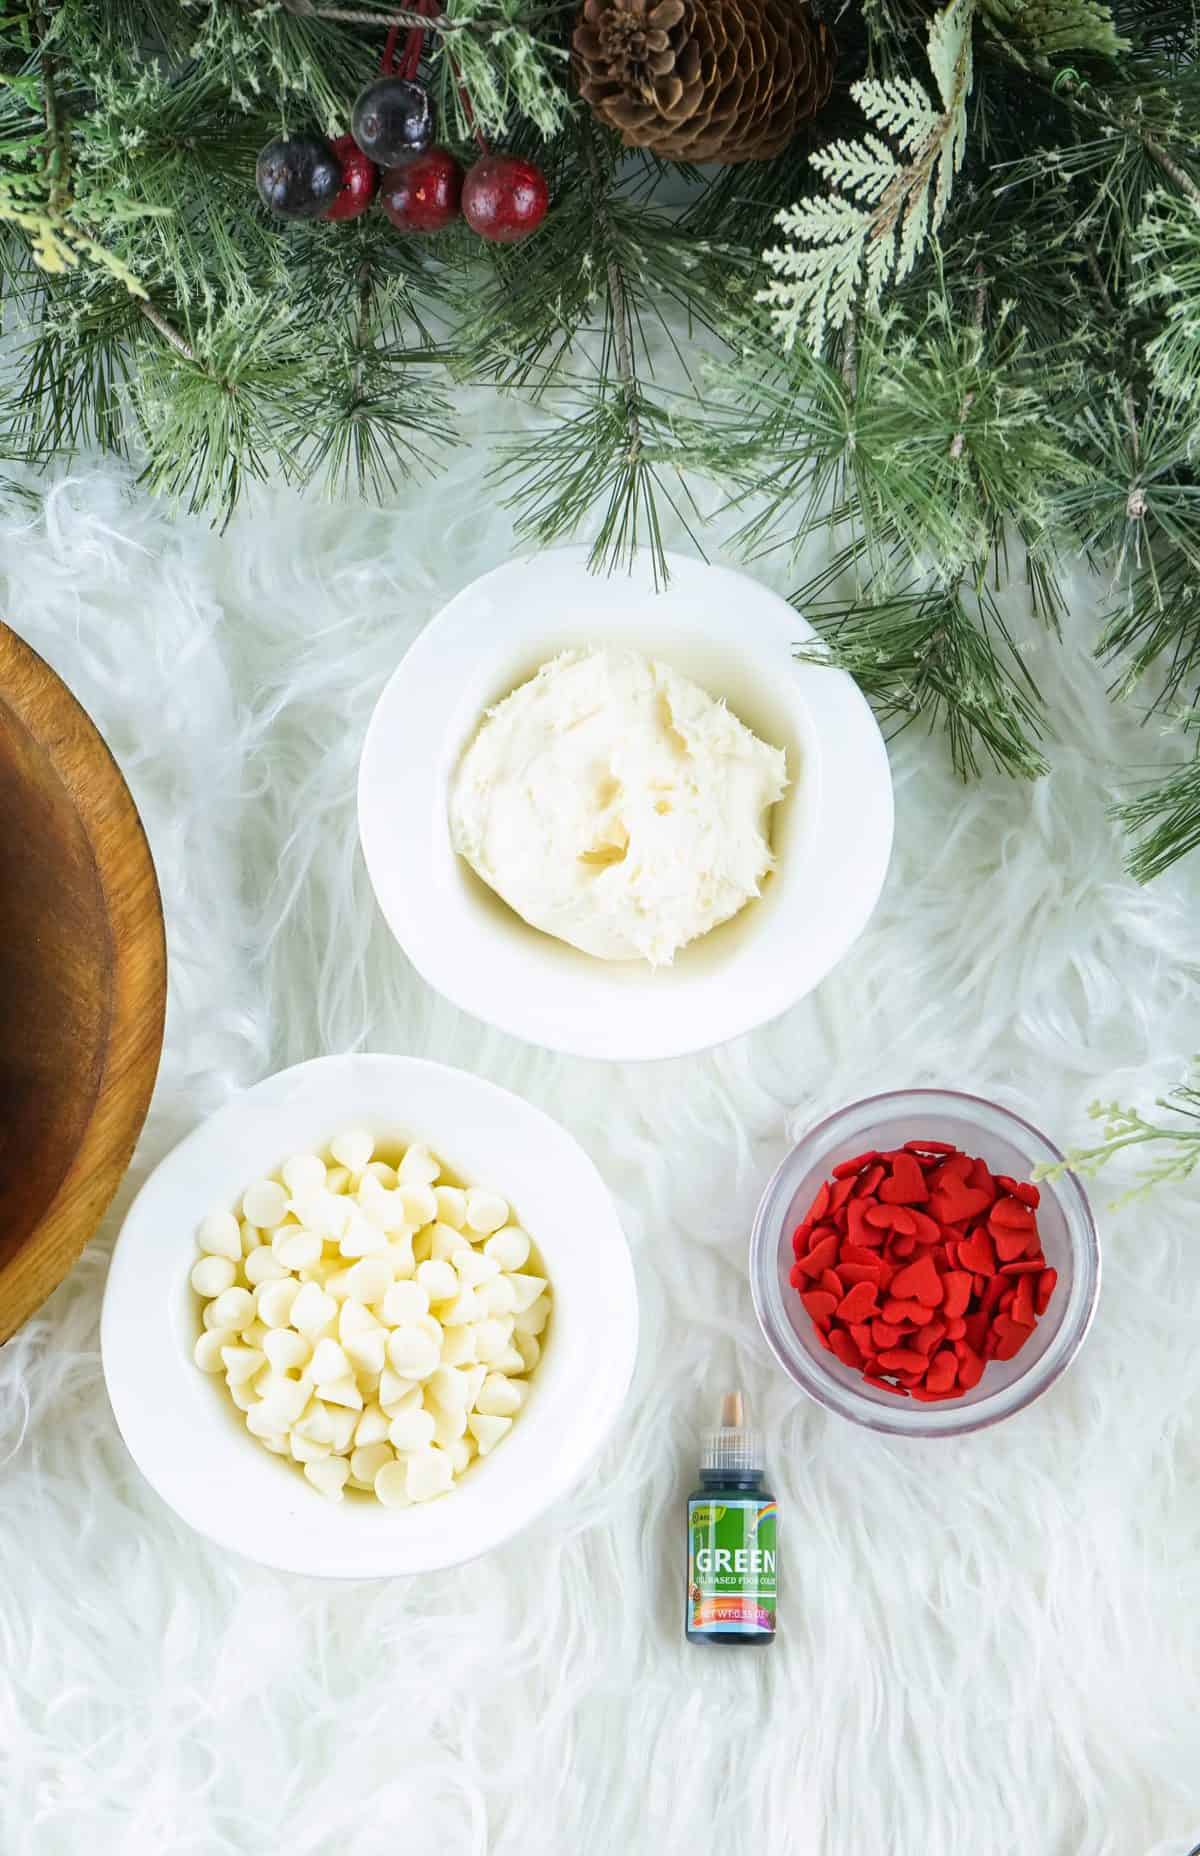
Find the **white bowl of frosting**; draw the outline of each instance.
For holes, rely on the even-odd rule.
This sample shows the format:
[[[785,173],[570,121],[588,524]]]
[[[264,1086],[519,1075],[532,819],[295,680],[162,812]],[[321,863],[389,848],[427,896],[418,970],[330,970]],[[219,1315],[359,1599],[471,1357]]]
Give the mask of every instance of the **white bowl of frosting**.
[[[671,556],[668,586],[656,589],[649,562],[611,579],[589,572],[585,549],[569,548],[510,563],[464,588],[424,630],[385,687],[368,730],[359,774],[359,823],[366,863],[384,916],[411,962],[432,986],[473,1015],[540,1046],[619,1061],[666,1058],[719,1044],[779,1015],[829,973],[862,931],[882,887],[892,842],[892,793],[886,751],[868,704],[845,673],[794,657],[814,631],[780,596],[735,570]]]

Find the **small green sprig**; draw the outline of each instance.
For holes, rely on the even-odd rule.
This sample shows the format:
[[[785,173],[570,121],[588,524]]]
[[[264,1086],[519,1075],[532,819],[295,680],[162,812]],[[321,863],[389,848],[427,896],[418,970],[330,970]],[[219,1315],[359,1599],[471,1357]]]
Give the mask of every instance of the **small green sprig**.
[[[1112,1210],[1143,1196],[1160,1184],[1184,1181],[1200,1168],[1200,1058],[1196,1059],[1192,1076],[1166,1097],[1157,1098],[1154,1106],[1180,1118],[1165,1125],[1150,1120],[1137,1109],[1110,1102],[1093,1101],[1088,1110],[1091,1119],[1103,1123],[1103,1140],[1094,1147],[1070,1149],[1061,1163],[1034,1168],[1034,1178],[1052,1181],[1070,1170],[1092,1178],[1116,1156],[1132,1148],[1159,1143],[1133,1186],[1113,1203]]]

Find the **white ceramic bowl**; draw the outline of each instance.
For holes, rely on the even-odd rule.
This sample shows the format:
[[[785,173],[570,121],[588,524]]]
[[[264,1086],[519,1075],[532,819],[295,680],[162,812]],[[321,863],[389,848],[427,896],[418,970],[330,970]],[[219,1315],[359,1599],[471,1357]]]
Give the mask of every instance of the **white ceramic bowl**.
[[[364,855],[379,902],[394,935],[422,976],[462,1009],[532,1043],[584,1056],[628,1060],[664,1058],[714,1046],[776,1016],[815,986],[854,943],[877,901],[890,855],[893,813],[887,754],[870,709],[853,681],[838,670],[796,662],[793,648],[816,634],[784,600],[742,573],[672,556],[670,586],[657,593],[647,562],[626,577],[592,575],[583,549],[571,548],[510,563],[466,587],[428,625],[405,656],[380,698],[365,740],[359,779],[359,820]],[[786,750],[792,785],[771,816],[778,865],[761,898],[686,950],[666,969],[600,961],[529,927],[480,881],[451,847],[448,820],[449,781],[484,712],[566,647],[631,647],[662,658],[729,706],[760,737]]]
[[[253,1560],[299,1573],[352,1577],[415,1573],[459,1563],[502,1543],[569,1491],[602,1444],[623,1403],[636,1354],[638,1311],[631,1257],[608,1192],[590,1160],[566,1130],[518,1097],[472,1075],[414,1058],[378,1055],[322,1058],[280,1073],[234,1098],[182,1142],[153,1173],[133,1204],[118,1240],[104,1299],[101,1334],[104,1373],[118,1425],[139,1468],[164,1499],[199,1532]],[[232,1206],[244,1186],[298,1150],[321,1145],[348,1126],[365,1126],[378,1137],[423,1140],[462,1178],[505,1194],[542,1254],[554,1299],[545,1350],[530,1379],[531,1394],[513,1429],[489,1458],[475,1462],[447,1496],[427,1505],[391,1511],[368,1499],[328,1503],[288,1463],[265,1450],[247,1431],[220,1378],[201,1373],[190,1356],[201,1322],[189,1281],[198,1222],[211,1208]]]

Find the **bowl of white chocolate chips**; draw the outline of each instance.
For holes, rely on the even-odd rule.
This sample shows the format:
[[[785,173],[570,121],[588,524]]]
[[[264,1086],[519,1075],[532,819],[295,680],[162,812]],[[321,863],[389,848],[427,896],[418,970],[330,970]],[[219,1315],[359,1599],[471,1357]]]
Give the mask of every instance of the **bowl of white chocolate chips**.
[[[586,1155],[562,1128],[525,1102],[474,1076],[412,1058],[369,1056],[320,1059],[269,1079],[229,1103],[166,1158],[137,1197],[118,1242],[105,1299],[101,1339],[106,1379],[123,1438],[148,1479],[186,1520],[225,1545],[287,1570],[347,1576],[426,1570],[472,1557],[508,1537],[570,1487],[602,1442],[623,1400],[636,1352],[637,1306],[630,1258],[608,1194]]]
[[[565,549],[510,563],[464,589],[418,636],[380,698],[365,741],[359,777],[359,834],[376,895],[393,933],[423,977],[466,1011],[530,1041],[579,1055],[624,1060],[667,1058],[718,1044],[776,1016],[814,987],[847,951],[866,923],[886,873],[892,834],[892,796],[886,751],[869,706],[847,675],[795,655],[816,635],[784,599],[742,573],[672,556],[668,584],[658,588],[648,561],[610,579],[591,573],[584,549]]]

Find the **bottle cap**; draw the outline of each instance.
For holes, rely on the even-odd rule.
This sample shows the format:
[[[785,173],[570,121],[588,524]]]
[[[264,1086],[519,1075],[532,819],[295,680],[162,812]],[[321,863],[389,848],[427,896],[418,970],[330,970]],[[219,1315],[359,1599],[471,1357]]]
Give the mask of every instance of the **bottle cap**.
[[[765,1468],[761,1435],[758,1431],[746,1427],[743,1395],[739,1390],[723,1395],[718,1427],[705,1433],[701,1459],[702,1472],[722,1472],[737,1476],[759,1473]]]

